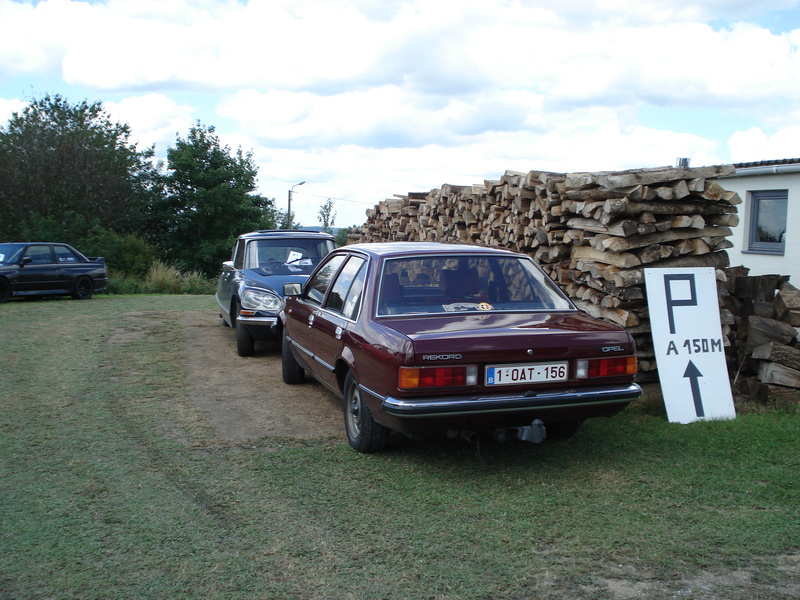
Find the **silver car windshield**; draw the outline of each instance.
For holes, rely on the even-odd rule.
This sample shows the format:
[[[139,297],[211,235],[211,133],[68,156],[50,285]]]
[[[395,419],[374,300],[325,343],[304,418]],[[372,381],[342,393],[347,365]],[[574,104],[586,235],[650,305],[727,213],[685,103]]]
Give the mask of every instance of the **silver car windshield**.
[[[378,315],[410,315],[464,312],[573,310],[574,306],[537,265],[527,258],[512,256],[498,256],[452,255],[392,259],[385,262],[380,284]]]

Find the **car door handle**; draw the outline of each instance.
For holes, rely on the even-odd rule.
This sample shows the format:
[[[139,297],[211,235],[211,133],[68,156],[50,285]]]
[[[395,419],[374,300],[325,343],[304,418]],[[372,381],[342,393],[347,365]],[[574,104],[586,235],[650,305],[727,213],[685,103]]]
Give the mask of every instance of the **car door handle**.
[[[313,325],[315,318],[315,314],[314,316],[313,314],[309,316],[308,322],[308,326],[310,329]]]

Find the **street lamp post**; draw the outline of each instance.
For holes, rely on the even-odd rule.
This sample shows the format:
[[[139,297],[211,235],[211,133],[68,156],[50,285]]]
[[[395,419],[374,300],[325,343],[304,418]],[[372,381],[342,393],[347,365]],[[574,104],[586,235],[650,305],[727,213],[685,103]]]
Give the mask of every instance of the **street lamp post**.
[[[296,184],[291,187],[288,192],[287,222],[286,228],[290,230],[292,223],[292,218],[291,205],[293,192],[294,188],[299,186],[305,184],[305,180],[301,182]]]

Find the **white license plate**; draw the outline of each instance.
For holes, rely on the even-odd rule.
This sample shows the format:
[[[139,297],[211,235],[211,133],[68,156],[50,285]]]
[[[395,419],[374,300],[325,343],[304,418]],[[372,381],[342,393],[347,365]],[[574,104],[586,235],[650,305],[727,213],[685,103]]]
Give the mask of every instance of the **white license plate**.
[[[561,362],[508,365],[491,365],[486,367],[485,374],[485,386],[518,385],[529,383],[561,381],[565,381],[568,377],[568,364],[565,360]]]

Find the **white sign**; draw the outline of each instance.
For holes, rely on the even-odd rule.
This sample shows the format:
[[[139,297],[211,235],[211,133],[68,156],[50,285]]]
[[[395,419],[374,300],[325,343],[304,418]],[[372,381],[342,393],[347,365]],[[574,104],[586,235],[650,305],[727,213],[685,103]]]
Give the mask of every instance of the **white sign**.
[[[670,422],[688,423],[699,420],[736,418],[726,363],[721,330],[714,267],[702,268],[644,269],[651,328],[662,392]]]

